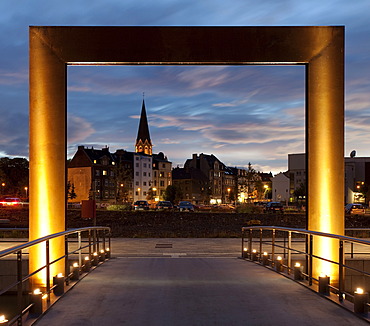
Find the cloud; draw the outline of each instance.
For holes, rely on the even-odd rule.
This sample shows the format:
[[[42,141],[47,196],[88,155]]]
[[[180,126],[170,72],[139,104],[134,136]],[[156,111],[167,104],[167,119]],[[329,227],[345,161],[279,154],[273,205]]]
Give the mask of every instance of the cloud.
[[[92,124],[84,119],[80,117],[74,116],[70,114],[69,116],[68,114],[68,132],[67,130],[68,138],[68,142],[71,143],[80,143],[87,139],[89,136],[93,135],[96,131],[92,126]]]

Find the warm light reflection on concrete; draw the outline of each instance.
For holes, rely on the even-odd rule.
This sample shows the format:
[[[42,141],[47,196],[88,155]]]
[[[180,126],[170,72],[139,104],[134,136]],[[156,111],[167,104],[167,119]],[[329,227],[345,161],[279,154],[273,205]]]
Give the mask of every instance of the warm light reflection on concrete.
[[[66,65],[162,65],[193,64],[197,65],[306,64],[306,138],[308,201],[308,229],[340,234],[344,231],[344,26],[280,27],[55,27],[42,27],[32,26],[30,30],[30,233],[31,239],[50,233],[62,231],[64,227],[66,200],[65,196],[66,158]],[[323,253],[331,259],[337,259],[338,243],[315,241],[313,251]],[[316,261],[313,267],[314,275],[325,272],[336,281],[338,270],[328,271]],[[30,269],[40,265],[43,251],[37,250],[30,253]],[[64,246],[59,242],[53,249],[62,252]]]

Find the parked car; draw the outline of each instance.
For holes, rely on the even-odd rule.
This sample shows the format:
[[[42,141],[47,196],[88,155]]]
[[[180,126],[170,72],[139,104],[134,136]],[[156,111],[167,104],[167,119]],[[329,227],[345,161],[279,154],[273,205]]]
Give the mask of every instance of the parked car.
[[[159,201],[156,207],[157,210],[172,210],[174,208],[173,204],[169,201]]]
[[[0,204],[0,206],[17,206],[21,205],[21,201],[20,198],[14,198],[6,197],[8,198],[1,199]]]
[[[134,210],[149,210],[149,205],[147,201],[145,200],[139,200],[135,202],[133,206],[134,206]]]
[[[181,211],[187,211],[192,212],[194,211],[194,207],[193,204],[187,201],[181,201],[178,206],[178,210]]]
[[[271,212],[273,213],[278,212],[283,213],[284,209],[282,203],[278,202],[269,202],[264,208],[264,212],[271,213]]]
[[[348,214],[365,214],[365,209],[363,205],[358,203],[350,203],[352,204],[347,204],[345,207],[345,213]]]

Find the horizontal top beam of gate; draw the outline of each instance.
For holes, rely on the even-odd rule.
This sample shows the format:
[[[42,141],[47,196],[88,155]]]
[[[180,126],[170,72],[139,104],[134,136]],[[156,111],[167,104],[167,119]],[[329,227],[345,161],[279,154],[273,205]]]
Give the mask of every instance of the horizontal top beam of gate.
[[[141,64],[243,64],[301,64],[308,63],[325,49],[339,46],[338,50],[343,52],[344,34],[344,27],[340,26],[328,27],[319,27],[315,26],[305,27],[58,27],[32,26],[30,30],[30,38],[38,38],[63,62],[75,65],[82,65],[107,64],[112,65]]]

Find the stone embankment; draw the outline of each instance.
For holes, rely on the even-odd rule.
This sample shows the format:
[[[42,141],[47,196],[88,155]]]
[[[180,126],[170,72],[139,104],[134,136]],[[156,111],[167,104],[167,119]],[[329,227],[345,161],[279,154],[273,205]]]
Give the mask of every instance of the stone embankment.
[[[242,226],[255,225],[282,226],[296,228],[305,228],[306,222],[305,214],[251,214],[228,212],[191,212],[129,211],[115,211],[97,210],[96,225],[103,226],[108,226],[112,228],[113,237],[179,237],[183,238],[190,237],[240,237]],[[28,209],[24,208],[14,209],[0,208],[0,219],[9,219],[10,223],[0,225],[3,227],[28,227]],[[94,221],[87,219],[82,219],[80,210],[68,210],[67,215],[67,227],[72,228],[92,226]],[[352,216],[346,218],[346,227],[355,227],[360,228],[369,227],[369,216]]]

